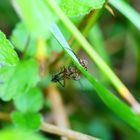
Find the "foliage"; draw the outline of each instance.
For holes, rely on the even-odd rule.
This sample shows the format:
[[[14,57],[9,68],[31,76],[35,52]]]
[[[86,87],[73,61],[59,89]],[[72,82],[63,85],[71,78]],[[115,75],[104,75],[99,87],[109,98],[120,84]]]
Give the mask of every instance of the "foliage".
[[[84,15],[88,13],[93,9],[98,9],[102,8],[102,7],[105,2],[105,0],[97,0],[99,1],[93,0],[87,0],[89,1],[83,0],[74,0],[76,1],[70,0],[61,0],[60,5],[60,6],[65,13],[69,16],[77,16]]]
[[[36,113],[24,113],[16,111],[14,112],[12,112],[11,116],[14,124],[18,127],[20,128],[24,128],[25,130],[29,130],[27,129],[31,130],[35,130],[39,128],[41,124],[42,119],[41,118],[40,114]]]
[[[26,140],[24,139],[28,140],[32,139],[33,140],[47,140],[41,136],[37,134],[33,134],[28,131],[27,131],[20,129],[13,129],[9,128],[11,129],[5,129],[0,132],[0,139],[7,140],[11,139],[16,140],[20,140],[18,139],[22,140]]]
[[[140,107],[137,101],[140,97],[138,94],[140,90],[139,86],[140,80],[139,68],[140,70],[139,30],[140,16],[132,6],[130,6],[132,2],[110,0],[109,2],[104,0],[54,0],[16,0],[12,2],[15,12],[11,14],[13,20],[16,19],[16,25],[7,14],[3,15],[7,20],[1,18],[4,23],[8,20],[11,25],[7,30],[1,28],[2,24],[0,22],[0,52],[0,105],[2,108],[0,112],[0,119],[6,120],[1,113],[6,112],[12,121],[7,124],[15,126],[20,130],[8,129],[2,129],[0,132],[0,139],[6,140],[10,138],[15,140],[18,139],[25,139],[42,140],[45,138],[33,132],[39,131],[46,118],[46,114],[52,115],[58,113],[51,118],[58,118],[54,122],[59,120],[59,106],[55,105],[56,101],[61,102],[59,98],[55,99],[50,96],[51,92],[61,92],[60,97],[64,102],[64,107],[71,106],[67,111],[71,112],[69,120],[72,128],[99,138],[106,139],[112,139],[117,136],[115,132],[119,133],[120,137],[127,139],[139,139],[140,125],[140,116],[139,118]],[[56,87],[57,83],[52,84],[50,76],[61,71],[62,76],[62,67],[68,68],[73,66],[83,76],[82,81],[83,87],[80,87],[77,81],[66,79],[63,76],[59,78],[64,81],[66,85],[63,90],[60,86]],[[77,58],[78,50],[80,56],[83,57],[82,51],[89,62],[88,70],[85,69]],[[9,13],[8,11],[12,9],[11,5],[6,2],[2,2],[0,12]],[[110,14],[113,9],[115,17]],[[7,125],[4,121],[0,127]],[[5,38],[7,34],[10,39]],[[47,137],[55,138],[53,135]],[[17,14],[20,18],[17,20]],[[119,73],[116,74],[116,68]],[[135,92],[135,98],[132,96]],[[123,16],[126,16],[125,21]],[[53,88],[56,90],[49,90]],[[115,7],[116,11],[112,8]],[[129,87],[130,91],[126,88]]]
[[[38,71],[38,67],[36,61],[32,59],[28,59],[30,60],[19,61],[21,62],[16,66],[12,68],[6,67],[1,68],[1,78],[4,83],[5,84],[1,86],[1,95],[0,95],[3,100],[7,101],[12,99],[18,96],[18,95],[26,93],[29,89],[36,85],[36,84],[39,80]],[[17,83],[19,83],[18,87],[17,84]]]

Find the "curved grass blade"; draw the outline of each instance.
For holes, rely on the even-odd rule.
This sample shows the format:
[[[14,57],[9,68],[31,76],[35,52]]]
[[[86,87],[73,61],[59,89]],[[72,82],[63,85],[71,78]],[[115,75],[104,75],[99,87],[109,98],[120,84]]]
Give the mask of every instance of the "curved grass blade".
[[[91,60],[95,62],[95,63],[103,73],[113,85],[121,96],[130,104],[137,114],[139,114],[140,112],[140,105],[128,89],[116,75],[112,70],[105,62],[101,57],[89,43],[85,38],[80,32],[77,28],[69,19],[63,12],[60,8],[56,3],[54,0],[45,0],[46,4],[46,6],[49,6],[56,14],[67,28],[75,37],[75,38],[79,43],[83,49],[88,55],[91,59]]]
[[[118,98],[114,95],[107,89],[102,85],[90,74],[86,71],[84,69],[75,58],[74,53],[73,55],[72,51],[67,51],[70,49],[67,49],[69,45],[68,44],[63,36],[61,32],[57,26],[58,25],[53,25],[51,29],[51,31],[54,36],[67,53],[78,68],[86,78],[92,85],[95,90],[99,96],[107,106],[123,120],[132,127],[136,129],[136,130],[140,132],[140,117],[133,112],[133,110],[124,103]]]

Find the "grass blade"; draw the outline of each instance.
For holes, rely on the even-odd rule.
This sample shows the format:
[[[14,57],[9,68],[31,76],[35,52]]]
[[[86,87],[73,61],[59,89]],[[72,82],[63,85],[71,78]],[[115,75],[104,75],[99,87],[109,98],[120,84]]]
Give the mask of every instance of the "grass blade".
[[[87,79],[92,85],[93,87],[96,91],[99,96],[107,106],[123,120],[128,124],[134,128],[138,131],[140,132],[140,117],[133,112],[130,107],[129,107],[118,98],[114,95],[102,85],[90,74],[86,71],[84,69],[75,59],[74,54],[70,51],[67,49],[69,45],[67,44],[65,39],[64,38],[62,34],[56,25],[53,25],[51,31],[54,36],[70,57],[75,64],[80,70]]]
[[[140,30],[140,15],[130,6],[124,1],[122,0],[109,0],[109,3],[124,15],[130,22],[134,24],[137,29]]]

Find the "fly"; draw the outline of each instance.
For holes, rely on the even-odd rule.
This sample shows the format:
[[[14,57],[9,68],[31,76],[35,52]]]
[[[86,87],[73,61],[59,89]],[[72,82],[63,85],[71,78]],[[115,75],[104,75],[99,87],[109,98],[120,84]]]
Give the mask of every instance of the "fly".
[[[58,82],[61,86],[63,86],[64,88],[66,79],[76,80],[77,81],[81,79],[81,73],[77,68],[73,66],[68,66],[70,67],[64,67],[60,69],[62,70],[58,73],[52,76],[52,80],[50,81],[54,82]],[[83,59],[79,59],[78,57],[78,60],[82,67],[87,71],[87,67],[88,63],[87,60]]]
[[[63,69],[60,69],[62,70],[58,73],[52,76],[52,80],[50,81],[54,82],[58,82],[61,86],[63,86],[64,88],[66,79],[76,80],[77,81],[81,79],[80,72],[76,67],[74,67],[70,66],[70,67],[65,68],[67,67],[63,67]],[[61,82],[62,80],[63,82],[64,83]]]

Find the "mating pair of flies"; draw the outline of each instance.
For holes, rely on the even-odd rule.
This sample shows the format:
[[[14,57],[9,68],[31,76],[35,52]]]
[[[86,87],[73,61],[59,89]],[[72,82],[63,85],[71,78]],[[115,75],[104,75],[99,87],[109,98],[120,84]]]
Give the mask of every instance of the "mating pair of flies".
[[[81,72],[75,67],[77,66],[69,66],[67,67],[62,67],[59,73],[53,75],[51,81],[54,82],[58,82],[63,88],[65,85],[66,78],[67,79],[76,80],[77,81],[81,79]],[[87,67],[88,63],[85,59],[81,59],[77,58],[82,67],[86,70],[87,70]]]

